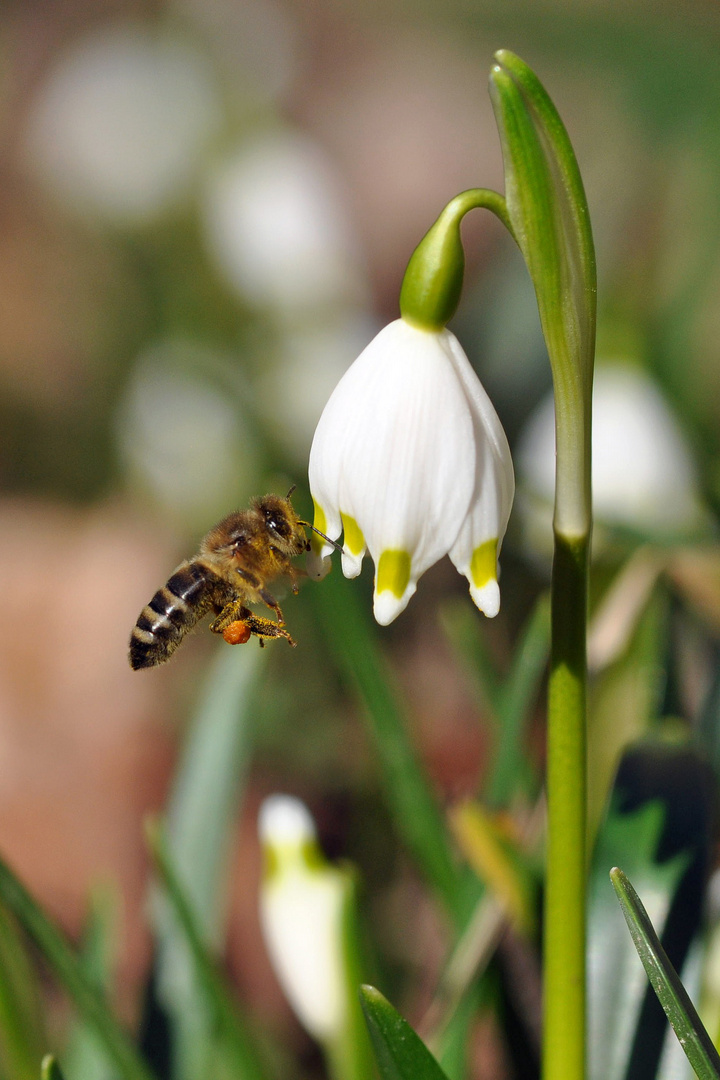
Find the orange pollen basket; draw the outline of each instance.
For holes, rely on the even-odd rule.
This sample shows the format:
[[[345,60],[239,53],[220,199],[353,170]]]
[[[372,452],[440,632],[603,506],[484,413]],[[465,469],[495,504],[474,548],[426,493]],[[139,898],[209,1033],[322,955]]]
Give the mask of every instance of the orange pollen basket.
[[[227,626],[223,632],[223,638],[229,644],[234,645],[246,643],[251,638],[251,631],[249,626],[246,622],[240,621],[234,621]]]

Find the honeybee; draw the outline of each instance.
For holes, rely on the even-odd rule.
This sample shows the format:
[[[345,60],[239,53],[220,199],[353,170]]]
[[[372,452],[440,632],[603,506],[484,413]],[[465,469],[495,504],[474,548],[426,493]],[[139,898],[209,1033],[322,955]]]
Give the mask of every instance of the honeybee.
[[[250,509],[233,512],[216,525],[204,538],[195,557],[180,564],[165,584],[142,610],[130,637],[129,663],[134,670],[155,666],[168,660],[191,629],[208,613],[216,614],[209,630],[222,635],[231,644],[245,642],[254,634],[262,647],[266,639],[284,638],[293,648],[296,644],[286,629],[280,605],[267,588],[267,584],[282,574],[289,576],[294,594],[298,592],[297,579],[301,572],[291,562],[294,557],[310,549],[305,528],[317,530],[299,518],[290,502],[294,486],[285,498],[271,494],[253,501]],[[263,604],[275,613],[276,620],[254,614],[247,604]]]

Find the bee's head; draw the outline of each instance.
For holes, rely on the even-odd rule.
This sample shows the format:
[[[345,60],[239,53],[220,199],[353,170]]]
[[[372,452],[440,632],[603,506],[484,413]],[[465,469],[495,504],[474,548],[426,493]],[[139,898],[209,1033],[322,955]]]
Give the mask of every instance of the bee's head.
[[[264,525],[271,537],[274,545],[286,554],[293,555],[298,554],[306,548],[306,535],[302,525],[290,502],[289,496],[285,498],[271,494],[257,500],[254,505],[255,510],[261,517]]]

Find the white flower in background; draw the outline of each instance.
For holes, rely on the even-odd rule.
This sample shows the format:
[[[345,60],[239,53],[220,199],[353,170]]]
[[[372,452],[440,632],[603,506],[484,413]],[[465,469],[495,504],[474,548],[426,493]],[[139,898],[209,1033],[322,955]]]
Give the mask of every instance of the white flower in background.
[[[174,0],[173,8],[180,11],[183,22],[192,21],[201,38],[209,43],[216,62],[221,68],[223,85],[231,91],[234,112],[257,118],[259,109],[278,105],[282,108],[303,67],[309,43],[298,24],[303,14],[302,10],[295,11],[279,0],[186,0]]]
[[[98,31],[69,49],[41,86],[29,118],[27,145],[31,165],[42,180],[73,206],[128,224],[143,224],[164,210],[166,205],[182,197],[193,180],[204,153],[223,118],[210,64],[186,39],[133,24],[120,24]]]
[[[265,943],[276,974],[286,996],[302,1024],[315,1039],[326,1045],[343,1038],[350,1012],[348,970],[345,945],[345,912],[351,886],[350,874],[328,865],[320,851],[312,818],[302,802],[289,796],[275,795],[265,800],[259,814],[259,832],[265,865],[260,895],[260,914]]]
[[[206,186],[203,210],[205,238],[208,248],[229,284],[251,303],[270,306],[282,313],[307,316],[308,307],[317,309],[359,297],[364,290],[341,185],[329,162],[316,144],[300,135],[277,131],[247,142],[215,169]]]
[[[232,371],[236,359],[195,341],[170,338],[149,347],[138,358],[117,414],[117,432],[120,452],[132,479],[143,487],[157,502],[162,510],[180,518],[186,524],[202,527],[225,512],[228,506],[244,503],[258,469],[257,450],[248,428],[243,424],[240,394],[235,401],[224,385],[207,372]]]
[[[377,621],[386,626],[405,608],[422,573],[447,553],[468,582],[476,605],[490,617],[498,613],[500,600],[496,563],[512,505],[515,480],[507,440],[495,410],[455,336],[446,329],[422,329],[401,318],[385,327],[361,354],[337,385],[320,419],[310,453],[309,481],[316,508],[314,524],[334,541],[344,529],[343,570],[348,578],[358,575],[366,548],[376,564],[374,611]],[[320,577],[329,567],[330,546],[315,538],[313,554],[308,556],[310,575]]]
[[[592,471],[594,513],[599,522],[623,526],[651,534],[679,536],[701,525],[702,515],[695,471],[688,447],[676,421],[657,387],[641,369],[618,364],[598,363],[595,374],[593,396]],[[540,404],[530,418],[518,443],[516,458],[524,489],[539,505],[551,506],[554,494],[555,440],[553,398],[551,393]],[[535,535],[531,520],[526,513],[528,529]]]

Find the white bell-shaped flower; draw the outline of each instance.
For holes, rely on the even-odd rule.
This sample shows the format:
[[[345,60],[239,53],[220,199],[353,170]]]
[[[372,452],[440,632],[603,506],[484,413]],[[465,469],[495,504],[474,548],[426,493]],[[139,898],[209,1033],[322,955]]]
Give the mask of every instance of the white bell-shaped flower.
[[[423,328],[402,318],[386,326],[365,349],[343,377],[327,403],[316,431],[309,460],[309,482],[315,505],[315,527],[335,541],[344,530],[342,565],[347,578],[358,575],[366,549],[376,564],[374,611],[377,622],[387,625],[405,608],[423,572],[446,554],[468,579],[475,604],[489,617],[497,614],[500,604],[497,561],[514,495],[514,474],[507,440],[496,412],[455,336],[445,328]],[[328,570],[331,546],[316,536],[307,564],[310,575],[319,578]]]
[[[318,846],[313,820],[302,802],[289,796],[273,795],[262,804],[259,819],[259,831],[265,862],[265,871],[260,893],[260,915],[264,939],[274,970],[290,1004],[307,1031],[322,1044],[331,1044],[343,1036],[351,1009],[345,941],[345,912],[351,887],[349,874],[326,863]]]

